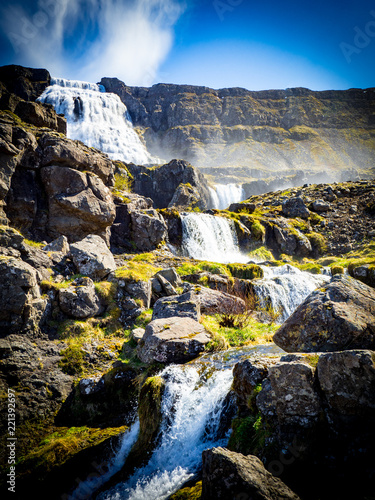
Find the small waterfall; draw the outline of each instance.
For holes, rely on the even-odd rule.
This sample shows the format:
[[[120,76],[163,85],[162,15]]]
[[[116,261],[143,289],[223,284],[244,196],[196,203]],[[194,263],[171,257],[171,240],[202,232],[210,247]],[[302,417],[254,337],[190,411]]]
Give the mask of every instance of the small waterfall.
[[[185,255],[198,260],[207,260],[220,263],[227,263],[232,262],[245,263],[248,261],[248,257],[239,251],[237,238],[233,221],[224,217],[214,216],[207,214],[190,213],[186,214],[181,214],[183,238],[182,239],[182,250]]]
[[[281,323],[287,319],[302,302],[306,299],[308,295],[318,287],[330,281],[330,276],[324,275],[316,275],[308,272],[302,271],[288,264],[278,267],[271,267],[261,266],[264,271],[264,279],[253,280],[253,287],[262,308],[266,308],[270,304],[274,310],[281,310],[281,315],[277,322]]]
[[[52,85],[46,88],[42,95],[37,99],[41,102],[52,104],[57,113],[64,115],[67,120],[67,134],[68,138],[81,141],[90,147],[94,147],[106,153],[111,158],[141,164],[148,164],[152,162],[157,162],[148,152],[133,128],[130,117],[125,106],[117,95],[110,93],[106,93],[103,86],[92,83],[56,78],[51,81]]]
[[[210,187],[210,190],[212,207],[218,209],[222,210],[227,208],[233,203],[242,201],[246,197],[243,190],[242,185],[232,183],[228,184],[215,184],[214,189]]]
[[[209,448],[226,445],[230,433],[223,423],[226,399],[232,384],[232,368],[237,361],[259,354],[271,355],[284,352],[275,346],[261,346],[214,355],[207,355],[192,363],[185,365],[170,365],[159,374],[165,381],[166,385],[162,402],[163,420],[161,424],[160,440],[147,465],[139,469],[124,483],[120,483],[110,490],[99,495],[99,500],[164,500],[177,490],[197,472],[200,466],[202,451]]]

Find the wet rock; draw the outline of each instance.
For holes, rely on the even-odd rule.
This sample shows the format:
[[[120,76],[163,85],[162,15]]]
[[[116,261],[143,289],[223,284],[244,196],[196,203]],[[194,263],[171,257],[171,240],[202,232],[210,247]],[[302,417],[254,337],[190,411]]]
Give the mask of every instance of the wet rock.
[[[116,269],[116,264],[113,256],[102,238],[99,236],[91,234],[79,241],[70,245],[70,255],[79,273],[90,277],[94,279],[101,279],[105,277],[110,273]]]
[[[200,300],[194,292],[190,291],[183,294],[169,297],[163,297],[155,301],[152,318],[153,320],[161,318],[168,318],[176,316],[191,318],[197,321],[200,319]]]
[[[231,498],[244,498],[262,500],[289,499],[298,500],[299,497],[294,493],[279,479],[266,470],[262,462],[257,457],[250,455],[246,456],[239,454],[220,447],[206,450],[202,453],[203,463],[202,492],[202,500],[212,500],[220,499],[225,500]]]
[[[276,333],[273,338],[276,344],[288,352],[339,351],[349,349],[375,349],[375,294],[374,289],[359,281],[344,275],[335,275],[330,283],[323,288],[315,290],[296,310],[286,321]]]
[[[85,277],[81,278],[78,278],[71,283],[67,288],[59,290],[59,304],[62,311],[70,317],[82,319],[95,316],[99,314],[103,311],[99,296],[97,295],[93,281],[90,278]]]
[[[206,331],[202,325],[190,317],[171,317],[152,320],[146,327],[144,336],[137,348],[137,354],[141,361],[148,364],[153,362],[174,363],[185,362],[199,355],[204,350],[205,346],[211,339],[210,335]]]

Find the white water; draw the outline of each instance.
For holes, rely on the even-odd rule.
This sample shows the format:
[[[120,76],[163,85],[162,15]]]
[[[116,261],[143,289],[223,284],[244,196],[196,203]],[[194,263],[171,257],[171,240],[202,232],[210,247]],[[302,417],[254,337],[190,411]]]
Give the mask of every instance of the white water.
[[[288,264],[278,267],[273,267],[261,266],[264,271],[264,279],[253,280],[254,290],[259,300],[261,307],[266,308],[267,304],[271,304],[274,310],[279,310],[282,312],[277,322],[281,323],[287,319],[294,311],[307,297],[313,291],[318,287],[330,281],[331,277],[326,275],[317,275],[300,270]]]
[[[109,465],[108,470],[105,474],[98,476],[94,474],[91,478],[81,482],[79,485],[69,497],[70,500],[82,500],[91,498],[93,493],[101,486],[107,482],[113,475],[121,469],[125,461],[125,460],[137,438],[139,431],[139,421],[137,420],[128,431],[124,433],[119,449],[112,461]]]
[[[52,104],[58,114],[63,114],[67,120],[67,134],[68,138],[81,141],[90,147],[96,148],[107,154],[110,158],[140,164],[147,164],[158,161],[150,155],[133,128],[127,109],[118,96],[112,93],[106,93],[103,86],[91,83],[59,78],[51,81],[52,85],[48,87],[38,99],[42,102]]]
[[[181,214],[182,226],[182,248],[184,255],[199,260],[206,260],[221,263],[228,263],[232,262],[245,263],[249,260],[247,256],[239,251],[237,238],[233,221],[222,217],[203,214],[190,213],[188,214]]]
[[[232,381],[232,367],[240,359],[248,358],[260,352],[271,355],[282,351],[275,346],[248,349],[243,351],[206,356],[195,362],[184,365],[172,365],[164,369],[160,374],[166,382],[162,403],[163,420],[161,426],[161,438],[147,465],[137,470],[127,482],[122,483],[97,497],[101,500],[163,500],[176,491],[188,480],[193,477],[200,467],[202,451],[211,447],[223,446],[227,443],[228,435],[220,436],[220,425],[224,401],[231,387]]]
[[[211,196],[212,208],[214,208],[222,210],[228,208],[230,204],[241,201],[245,199],[245,195],[241,185],[232,183],[228,184],[216,184],[213,188],[209,187]]]

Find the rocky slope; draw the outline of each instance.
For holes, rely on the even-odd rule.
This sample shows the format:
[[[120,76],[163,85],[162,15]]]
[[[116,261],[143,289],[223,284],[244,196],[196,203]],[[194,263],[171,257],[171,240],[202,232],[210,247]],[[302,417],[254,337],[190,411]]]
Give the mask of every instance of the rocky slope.
[[[309,182],[328,182],[354,179],[356,169],[361,175],[370,174],[374,163],[375,89],[352,89],[344,91],[325,91],[317,92],[302,88],[253,92],[241,88],[215,89],[185,85],[158,84],[148,88],[128,86],[116,78],[102,78],[101,82],[108,91],[118,94],[127,107],[135,125],[141,129],[149,150],[163,158],[182,157],[194,164],[203,172],[219,182],[235,182],[274,177],[273,182],[278,185],[293,185],[288,178],[301,170],[307,175],[317,176]]]
[[[193,166],[179,159],[152,169],[111,161],[105,154],[65,137],[65,121],[52,108],[32,101],[49,82],[48,72],[13,67],[1,70],[0,153],[0,388],[3,402],[7,400],[9,388],[15,393],[17,438],[17,496],[22,499],[36,487],[41,498],[58,498],[73,491],[77,481],[92,475],[99,480],[125,426],[133,422],[138,405],[143,433],[130,456],[141,462],[150,453],[159,429],[162,388],[157,377],[151,377],[167,363],[183,363],[210,349],[224,349],[256,340],[255,330],[268,332],[260,339],[269,341],[278,325],[269,325],[271,312],[259,311],[245,297],[264,273],[256,263],[223,265],[196,261],[171,253],[166,244],[171,242],[179,253],[182,231],[179,210],[200,210],[206,206],[206,185]],[[309,470],[321,474],[320,462],[332,472],[332,491],[359,456],[363,469],[359,477],[363,484],[359,498],[365,498],[373,469],[368,455],[373,437],[374,382],[373,355],[373,350],[374,222],[374,183],[368,180],[341,184],[307,186],[253,197],[226,210],[208,212],[234,221],[240,246],[252,261],[262,256],[273,267],[287,262],[318,273],[327,265],[327,274],[352,274],[352,278],[335,276],[328,287],[312,294],[295,314],[303,319],[305,329],[295,329],[296,319],[285,323],[281,330],[285,344],[291,336],[293,349],[315,351],[306,358],[301,354],[274,358],[270,364],[238,366],[234,369],[237,417],[233,422],[232,452],[219,449],[204,455],[203,498],[228,495],[228,480],[216,481],[222,470],[234,478],[231,492],[254,491],[263,498],[274,498],[275,490],[289,499],[297,496],[288,488],[297,489],[302,498],[309,498],[309,489],[293,482],[293,476],[309,480]],[[240,453],[257,455],[266,466],[276,460],[282,464],[291,459],[283,451],[293,444],[293,436],[306,438],[306,447],[282,477],[289,486],[274,478],[255,457],[245,459]],[[307,311],[311,301],[317,310],[335,311],[335,326],[326,332],[325,344],[306,347],[305,334],[325,325]],[[241,319],[248,308],[252,323],[250,335],[241,325],[228,330],[215,323],[218,317]],[[7,405],[3,404],[0,413],[2,471],[7,471]],[[340,343],[338,352],[316,353],[335,343],[335,330],[344,324],[346,339],[357,338],[354,352],[348,343]],[[354,304],[350,318],[344,313],[347,303]],[[163,199],[160,186],[168,188]]]

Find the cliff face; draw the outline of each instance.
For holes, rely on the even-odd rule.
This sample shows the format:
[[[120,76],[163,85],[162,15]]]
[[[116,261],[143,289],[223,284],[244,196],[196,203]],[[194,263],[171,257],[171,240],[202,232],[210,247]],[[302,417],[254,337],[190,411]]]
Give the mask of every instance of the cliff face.
[[[357,169],[363,174],[373,166],[375,158],[375,89],[352,89],[344,91],[312,91],[303,87],[283,90],[253,91],[237,88],[215,90],[210,88],[185,85],[159,84],[149,88],[127,86],[117,78],[103,78],[101,82],[107,91],[117,93],[127,107],[135,126],[142,128],[148,149],[167,160],[173,157],[181,157],[191,162],[205,173],[217,178],[223,175],[223,167],[232,167],[224,172],[232,181],[267,177],[276,173],[287,175],[298,169],[309,171],[330,171],[340,178],[343,170]]]

